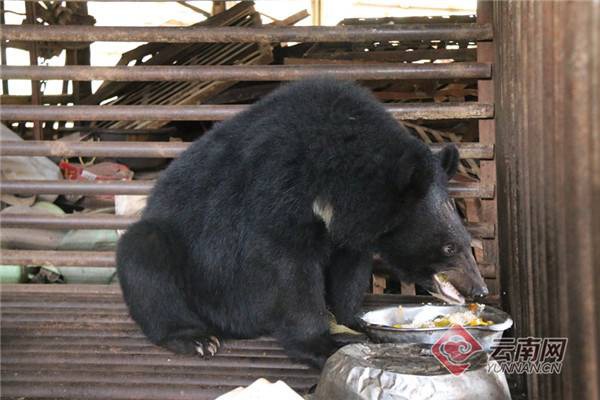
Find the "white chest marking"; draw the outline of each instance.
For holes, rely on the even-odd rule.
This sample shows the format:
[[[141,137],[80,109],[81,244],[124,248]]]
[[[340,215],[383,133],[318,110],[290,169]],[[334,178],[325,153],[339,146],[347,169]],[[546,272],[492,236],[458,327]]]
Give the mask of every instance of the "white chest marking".
[[[333,217],[333,206],[327,202],[323,202],[317,199],[313,203],[312,208],[315,215],[322,219],[325,225],[328,230]]]

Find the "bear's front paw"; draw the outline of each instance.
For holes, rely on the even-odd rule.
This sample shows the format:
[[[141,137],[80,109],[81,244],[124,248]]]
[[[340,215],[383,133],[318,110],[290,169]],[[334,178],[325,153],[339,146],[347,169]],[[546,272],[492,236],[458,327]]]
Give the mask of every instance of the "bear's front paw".
[[[370,341],[367,335],[363,333],[354,334],[344,333],[338,333],[332,335],[333,343],[339,348],[350,344],[361,343],[365,343]]]
[[[221,345],[219,339],[214,336],[209,336],[211,337],[198,339],[194,340],[196,352],[199,355],[203,357],[214,356],[218,351]]]

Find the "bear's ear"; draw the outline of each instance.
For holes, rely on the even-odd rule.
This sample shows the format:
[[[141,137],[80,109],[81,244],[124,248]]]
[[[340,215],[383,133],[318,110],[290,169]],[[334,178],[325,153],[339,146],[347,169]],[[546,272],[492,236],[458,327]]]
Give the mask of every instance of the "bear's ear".
[[[434,178],[434,159],[426,148],[420,151],[414,151],[408,152],[399,158],[396,168],[396,186],[402,194],[410,192],[418,196],[424,195],[433,182]]]
[[[449,179],[453,177],[456,173],[458,169],[459,163],[459,152],[457,147],[453,144],[446,145],[439,153],[438,156],[440,162],[443,169],[446,173]]]

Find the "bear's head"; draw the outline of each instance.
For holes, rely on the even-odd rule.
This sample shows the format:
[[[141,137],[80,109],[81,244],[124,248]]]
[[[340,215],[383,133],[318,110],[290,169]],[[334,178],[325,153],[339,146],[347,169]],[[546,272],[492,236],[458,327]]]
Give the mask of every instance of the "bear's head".
[[[453,145],[445,146],[438,154],[433,154],[428,147],[414,139],[400,148],[379,149],[376,153],[385,155],[369,163],[353,163],[344,169],[350,173],[336,176],[336,180],[329,185],[336,189],[317,198],[313,205],[314,213],[323,220],[334,243],[341,247],[360,248],[371,252],[382,259],[388,272],[400,280],[419,284],[435,295],[453,303],[463,303],[465,297],[479,297],[488,295],[488,291],[472,253],[470,237],[448,193],[448,183],[458,169],[459,161],[458,149]]]
[[[464,296],[474,298],[487,296],[488,290],[471,251],[471,237],[461,220],[453,202],[448,196],[448,182],[456,173],[459,163],[459,154],[455,145],[448,145],[433,157],[427,157],[410,176],[409,181],[399,183],[403,188],[402,201],[404,205],[396,224],[392,224],[387,231],[377,237],[374,247],[377,253],[389,267],[392,274],[402,281],[417,283],[436,296],[452,303],[464,303]]]

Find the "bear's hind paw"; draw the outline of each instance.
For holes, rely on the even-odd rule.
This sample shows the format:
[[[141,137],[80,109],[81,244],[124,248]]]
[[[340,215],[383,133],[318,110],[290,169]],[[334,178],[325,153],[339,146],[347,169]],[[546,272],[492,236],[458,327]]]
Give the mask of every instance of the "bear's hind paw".
[[[188,331],[183,332],[178,332],[169,336],[166,340],[161,341],[159,344],[175,353],[182,354],[189,354],[198,355],[202,357],[210,357],[215,355],[218,351],[221,345],[218,337],[206,335],[197,331],[192,332]]]

